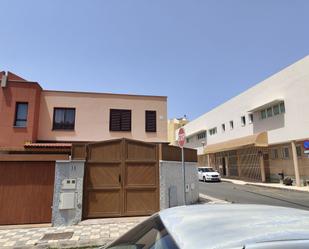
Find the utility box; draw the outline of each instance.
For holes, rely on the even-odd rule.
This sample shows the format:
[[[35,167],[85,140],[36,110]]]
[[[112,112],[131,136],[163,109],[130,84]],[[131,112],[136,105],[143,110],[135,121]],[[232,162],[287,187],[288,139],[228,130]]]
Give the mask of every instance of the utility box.
[[[64,179],[63,181],[62,179],[62,184],[61,189],[64,190],[75,190],[76,188],[76,179]]]
[[[60,192],[60,197],[59,208],[60,210],[69,209],[74,209],[75,207],[75,192],[62,192],[61,194]]]

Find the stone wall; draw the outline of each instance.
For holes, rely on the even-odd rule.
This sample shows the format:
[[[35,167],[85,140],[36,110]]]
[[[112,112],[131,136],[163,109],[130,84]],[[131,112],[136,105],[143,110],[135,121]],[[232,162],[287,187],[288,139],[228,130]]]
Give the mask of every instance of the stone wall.
[[[84,168],[84,161],[76,160],[71,161],[56,161],[55,176],[54,193],[52,213],[52,226],[64,226],[77,224],[81,221],[82,217],[83,188]],[[75,197],[74,204],[74,208],[66,209],[59,209],[61,194],[64,193],[72,193],[73,192]],[[76,184],[76,189],[63,189],[63,179],[74,179]]]
[[[173,161],[160,161],[160,210],[174,206],[184,205],[183,193],[184,191],[183,177],[182,168],[182,163]],[[186,174],[186,183],[188,186],[188,190],[186,193],[186,204],[192,204],[197,202],[199,193],[198,189],[199,185],[197,169],[197,163],[185,162]]]

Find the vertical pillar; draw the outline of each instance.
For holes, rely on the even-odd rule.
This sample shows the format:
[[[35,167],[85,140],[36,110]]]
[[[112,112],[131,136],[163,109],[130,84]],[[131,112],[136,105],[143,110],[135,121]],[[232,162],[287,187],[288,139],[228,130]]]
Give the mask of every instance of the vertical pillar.
[[[207,154],[207,163],[208,165],[206,166],[210,167],[210,156],[211,155]]]
[[[226,176],[229,177],[229,169],[228,156],[225,156],[225,160],[226,170]]]
[[[296,182],[296,186],[301,186],[301,184],[299,170],[298,160],[296,147],[295,142],[296,141],[292,141],[291,143],[292,149],[293,160],[295,176]]]
[[[259,153],[260,163],[261,174],[261,178],[262,182],[266,182],[265,166],[264,163],[263,152],[261,151],[257,152]]]

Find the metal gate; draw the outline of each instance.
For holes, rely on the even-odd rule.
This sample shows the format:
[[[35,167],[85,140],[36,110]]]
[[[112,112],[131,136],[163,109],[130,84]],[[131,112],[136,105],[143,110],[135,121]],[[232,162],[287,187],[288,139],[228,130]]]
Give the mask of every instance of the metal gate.
[[[119,139],[95,143],[87,145],[87,152],[86,171],[84,184],[84,199],[83,218],[96,218],[126,216],[149,215],[159,210],[159,172],[158,145],[129,139]]]
[[[54,184],[55,166],[55,162],[12,162],[0,161],[0,225],[19,224],[42,223],[51,223],[52,204]]]

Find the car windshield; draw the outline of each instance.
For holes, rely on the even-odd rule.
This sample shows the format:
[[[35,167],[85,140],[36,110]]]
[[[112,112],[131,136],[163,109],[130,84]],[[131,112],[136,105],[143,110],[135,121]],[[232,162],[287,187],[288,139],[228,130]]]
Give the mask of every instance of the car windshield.
[[[171,236],[167,231],[158,215],[155,215],[137,226],[108,246],[107,249],[178,249],[178,247]]]
[[[202,168],[201,171],[204,172],[214,172],[216,171],[212,168]]]

